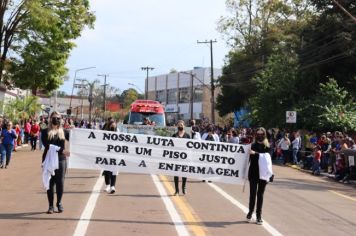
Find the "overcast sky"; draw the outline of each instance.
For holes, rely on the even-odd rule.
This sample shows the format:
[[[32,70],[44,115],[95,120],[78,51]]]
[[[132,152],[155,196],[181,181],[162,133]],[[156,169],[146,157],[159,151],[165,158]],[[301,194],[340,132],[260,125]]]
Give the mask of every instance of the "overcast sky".
[[[76,40],[77,47],[72,52],[67,64],[70,79],[59,89],[70,94],[73,82],[75,70],[88,67],[95,66],[95,69],[77,72],[77,78],[85,78],[92,81],[98,78],[96,74],[109,74],[107,81],[111,86],[117,87],[122,91],[130,87],[129,83],[133,83],[144,91],[144,79],[147,73],[140,68],[144,66],[150,66],[156,68],[150,72],[150,76],[168,73],[173,68],[179,71],[189,70],[196,66],[210,67],[210,52],[208,44],[197,44],[197,40],[201,41],[213,39],[219,41],[214,46],[214,67],[221,68],[224,63],[224,59],[228,49],[220,34],[216,31],[218,18],[226,13],[225,0],[91,0],[91,8],[96,14],[95,29],[84,29],[81,37]]]

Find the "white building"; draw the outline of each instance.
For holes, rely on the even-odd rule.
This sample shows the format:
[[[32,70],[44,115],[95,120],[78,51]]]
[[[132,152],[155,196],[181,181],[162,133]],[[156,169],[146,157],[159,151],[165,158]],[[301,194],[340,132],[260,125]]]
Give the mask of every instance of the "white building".
[[[27,90],[23,90],[19,89],[18,88],[9,90],[5,86],[1,85],[0,86],[0,114],[3,115],[4,110],[5,106],[9,101],[14,100],[17,98],[23,98],[29,95],[31,91]]]
[[[89,117],[89,102],[87,98],[88,97],[73,96],[71,99],[71,96],[60,97],[50,96],[52,97],[43,96],[39,96],[39,103],[45,106],[46,107],[50,108],[50,112],[55,110],[59,112],[63,115],[67,113],[67,109],[69,109],[71,104],[72,110],[72,116],[76,118],[84,119],[88,119]]]
[[[188,71],[171,73],[162,75],[154,76],[148,78],[146,92],[147,90],[147,99],[159,101],[164,104],[167,118],[167,123],[173,123],[180,119],[187,121],[192,118],[198,120],[206,118],[211,120],[211,91],[210,87],[211,79],[211,72],[210,68],[205,68],[197,67],[192,70]],[[222,70],[214,68],[214,80],[216,81],[219,76],[221,76]],[[219,89],[215,89],[215,99],[216,99]],[[215,118],[219,117],[215,111]]]

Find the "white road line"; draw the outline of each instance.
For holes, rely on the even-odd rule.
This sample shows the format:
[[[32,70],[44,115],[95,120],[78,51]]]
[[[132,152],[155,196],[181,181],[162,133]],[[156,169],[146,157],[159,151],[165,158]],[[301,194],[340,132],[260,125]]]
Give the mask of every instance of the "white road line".
[[[92,190],[92,192],[84,209],[82,213],[74,233],[73,236],[84,236],[86,233],[91,217],[95,207],[96,203],[101,191],[100,191],[102,186],[104,182],[104,178],[101,177],[102,174],[100,174],[98,179],[95,184]]]
[[[175,226],[177,232],[179,236],[189,236],[188,230],[187,229],[184,224],[169,196],[167,196],[167,193],[159,179],[156,175],[151,175],[151,176],[156,187],[162,198],[166,208]]]
[[[221,195],[228,200],[233,204],[239,208],[246,214],[248,213],[249,209],[235,199],[234,198],[219,187],[216,185],[212,183],[208,183],[210,187],[211,187]],[[267,222],[265,220],[263,223],[263,226],[271,235],[276,236],[284,236]],[[255,217],[252,218],[255,220]]]

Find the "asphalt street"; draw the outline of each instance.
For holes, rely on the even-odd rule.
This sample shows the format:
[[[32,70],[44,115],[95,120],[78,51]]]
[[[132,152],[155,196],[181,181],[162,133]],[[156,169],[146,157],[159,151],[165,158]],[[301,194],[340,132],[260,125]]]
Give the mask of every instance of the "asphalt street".
[[[173,177],[130,174],[123,173],[118,176],[116,194],[103,193],[104,181],[99,171],[68,169],[65,182],[65,191],[63,199],[64,213],[46,214],[48,206],[46,194],[41,181],[41,159],[42,151],[31,151],[27,146],[14,153],[9,169],[0,169],[0,235],[56,235],[60,236],[85,235],[214,235],[222,236],[229,235],[333,235],[356,235],[356,190],[354,186],[334,182],[325,177],[312,175],[285,166],[274,166],[275,178],[274,182],[267,185],[262,216],[264,220],[263,226],[246,222],[245,218],[248,204],[248,184],[244,192],[242,186],[217,183],[205,183],[199,180],[189,179],[187,185],[187,195],[173,196],[174,189]]]

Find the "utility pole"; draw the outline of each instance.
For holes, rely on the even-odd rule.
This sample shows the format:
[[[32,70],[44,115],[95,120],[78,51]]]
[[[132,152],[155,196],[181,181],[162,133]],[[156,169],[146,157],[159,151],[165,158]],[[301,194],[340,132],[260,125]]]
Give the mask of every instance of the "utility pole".
[[[141,70],[146,70],[147,74],[146,73],[145,88],[145,100],[149,99],[148,98],[148,84],[149,70],[153,70],[156,68],[147,66],[145,67],[141,67]]]
[[[190,120],[193,120],[194,118],[193,112],[194,98],[193,88],[194,82],[194,75],[195,74],[191,73],[190,89]]]
[[[106,82],[106,78],[110,75],[106,74],[98,74],[98,76],[104,77],[104,84],[102,85],[104,88],[104,97],[103,108],[104,114],[105,116],[106,108],[106,87],[108,84]]]
[[[207,41],[208,40],[204,41],[197,41],[198,44],[202,43],[206,44],[208,43],[210,44],[210,48],[211,64],[211,100],[211,120],[214,125],[215,123],[215,102],[214,93],[215,89],[214,80],[213,63],[213,43],[214,43],[218,42],[215,40],[211,40]]]

